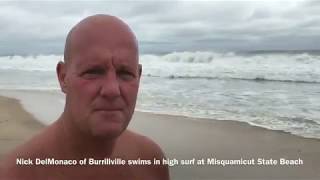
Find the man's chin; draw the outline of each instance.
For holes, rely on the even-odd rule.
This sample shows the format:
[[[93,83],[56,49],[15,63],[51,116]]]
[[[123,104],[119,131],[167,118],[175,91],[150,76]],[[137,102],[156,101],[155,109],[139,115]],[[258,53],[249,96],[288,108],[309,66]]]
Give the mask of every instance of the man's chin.
[[[96,130],[92,132],[92,135],[97,138],[109,139],[113,139],[116,138],[121,135],[124,130],[125,129],[104,129],[106,130],[100,129],[102,130]]]
[[[94,137],[105,138],[116,138],[125,130],[125,126],[124,126],[123,122],[104,122],[102,123],[98,123],[93,126],[92,127],[91,132]]]
[[[94,117],[93,115],[90,120],[91,132],[94,137],[109,138],[115,138],[119,136],[126,128],[128,123],[125,119],[122,113],[117,112],[115,113],[110,113],[112,114],[106,113],[96,113]]]

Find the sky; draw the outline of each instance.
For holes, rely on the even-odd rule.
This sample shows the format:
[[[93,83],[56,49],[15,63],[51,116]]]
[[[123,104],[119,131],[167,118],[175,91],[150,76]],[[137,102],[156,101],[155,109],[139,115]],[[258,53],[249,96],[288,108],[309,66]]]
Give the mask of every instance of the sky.
[[[140,52],[144,54],[159,54],[186,51],[242,51],[265,50],[302,50],[311,49],[316,50],[320,49],[320,1],[314,0],[285,0],[217,1],[163,1],[150,0],[130,1],[74,1],[60,0],[50,1],[12,0],[10,1],[0,1],[0,55],[27,55],[50,54],[62,54],[67,33],[75,24],[85,17],[96,14],[108,14],[116,16],[128,23],[136,35],[139,42]]]

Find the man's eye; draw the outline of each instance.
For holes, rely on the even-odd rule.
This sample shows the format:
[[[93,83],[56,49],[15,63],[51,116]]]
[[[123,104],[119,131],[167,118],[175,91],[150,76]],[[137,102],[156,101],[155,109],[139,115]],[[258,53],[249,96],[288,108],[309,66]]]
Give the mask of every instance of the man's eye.
[[[135,74],[128,71],[120,71],[117,73],[120,78],[124,80],[130,80],[135,78]]]
[[[106,72],[102,69],[90,69],[86,71],[85,70],[84,74],[93,74],[98,75],[103,74]]]
[[[97,68],[93,68],[95,69],[90,69],[85,71],[82,73],[82,77],[86,78],[87,79],[97,78],[98,77],[105,74],[105,70],[103,69]]]

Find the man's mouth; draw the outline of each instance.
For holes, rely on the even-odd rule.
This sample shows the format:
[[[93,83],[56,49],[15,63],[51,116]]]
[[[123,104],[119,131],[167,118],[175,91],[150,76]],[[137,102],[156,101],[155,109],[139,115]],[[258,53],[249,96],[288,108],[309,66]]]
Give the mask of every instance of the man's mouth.
[[[122,108],[95,108],[94,111],[98,111],[99,113],[99,111],[106,112],[112,112],[121,111],[124,109]]]
[[[122,111],[122,108],[98,108],[94,110],[97,111],[105,111],[109,112],[118,111]]]

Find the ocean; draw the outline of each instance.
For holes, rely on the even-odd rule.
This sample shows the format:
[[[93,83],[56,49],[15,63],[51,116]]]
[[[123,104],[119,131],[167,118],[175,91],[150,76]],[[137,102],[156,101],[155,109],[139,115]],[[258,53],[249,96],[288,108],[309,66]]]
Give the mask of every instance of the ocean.
[[[320,52],[316,51],[258,51],[254,52],[174,52],[166,54],[144,54],[140,56],[140,62],[143,67],[143,73],[136,110],[149,112],[188,116],[216,120],[226,120],[243,121],[253,125],[275,130],[280,130],[304,137],[320,138]],[[37,90],[55,92],[60,91],[55,71],[56,63],[62,59],[63,55],[39,55],[35,56],[0,56],[0,90]]]

